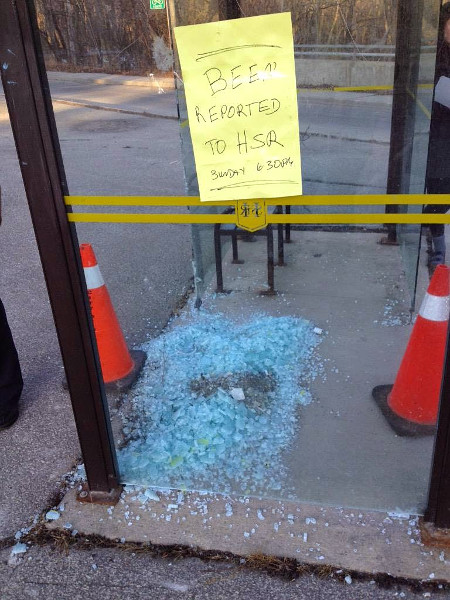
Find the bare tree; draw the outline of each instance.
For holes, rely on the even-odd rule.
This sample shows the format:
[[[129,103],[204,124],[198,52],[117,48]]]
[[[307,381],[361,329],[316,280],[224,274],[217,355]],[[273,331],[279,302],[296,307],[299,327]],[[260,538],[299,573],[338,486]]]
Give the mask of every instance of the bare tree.
[[[168,45],[167,21],[165,11],[150,11],[148,0],[36,0],[39,27],[47,60],[56,65],[68,67],[102,69],[115,72],[128,71],[143,72],[155,70],[155,66],[152,54],[152,45],[155,38],[163,38]]]
[[[156,67],[153,51],[156,39],[160,49],[163,42],[169,47],[170,40],[165,11],[152,11],[149,7],[149,0],[36,0],[39,24],[46,56],[51,67],[143,73],[154,71]],[[394,44],[397,0],[237,0],[242,16],[251,16],[289,10],[292,16],[294,40],[296,44]],[[210,22],[224,17],[224,0],[177,0],[172,3],[174,19],[177,25]]]

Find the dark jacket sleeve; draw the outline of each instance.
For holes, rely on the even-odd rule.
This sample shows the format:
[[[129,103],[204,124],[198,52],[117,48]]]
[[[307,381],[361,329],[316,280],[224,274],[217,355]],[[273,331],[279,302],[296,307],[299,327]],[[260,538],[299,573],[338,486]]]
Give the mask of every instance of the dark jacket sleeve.
[[[443,105],[433,100],[430,129],[427,172],[427,178],[450,178],[450,109]],[[442,76],[450,78],[450,47],[446,44],[439,49],[437,56],[437,61],[435,77],[435,85]]]

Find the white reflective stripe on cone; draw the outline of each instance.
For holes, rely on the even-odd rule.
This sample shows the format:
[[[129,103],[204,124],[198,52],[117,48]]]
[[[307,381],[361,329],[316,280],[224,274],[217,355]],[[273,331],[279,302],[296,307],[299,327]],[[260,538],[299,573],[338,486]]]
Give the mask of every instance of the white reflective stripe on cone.
[[[89,290],[96,289],[103,286],[104,282],[98,265],[90,267],[84,267],[84,272],[86,281],[87,289]]]
[[[449,296],[437,296],[426,293],[419,311],[419,315],[425,319],[439,322],[448,320],[450,308],[450,300]]]

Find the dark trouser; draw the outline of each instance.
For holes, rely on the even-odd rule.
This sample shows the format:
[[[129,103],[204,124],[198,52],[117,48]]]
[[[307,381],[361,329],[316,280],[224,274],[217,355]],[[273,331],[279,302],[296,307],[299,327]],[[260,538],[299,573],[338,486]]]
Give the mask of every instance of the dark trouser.
[[[427,192],[430,194],[450,194],[450,178],[429,178],[427,181]],[[450,210],[450,204],[443,204],[441,205],[426,205],[423,210],[424,213],[443,214]],[[431,235],[435,237],[444,235],[444,224],[429,224]]]
[[[23,382],[21,372],[18,356],[7,320],[3,304],[0,299],[0,421],[2,416],[6,416],[10,413],[16,410],[23,386]]]

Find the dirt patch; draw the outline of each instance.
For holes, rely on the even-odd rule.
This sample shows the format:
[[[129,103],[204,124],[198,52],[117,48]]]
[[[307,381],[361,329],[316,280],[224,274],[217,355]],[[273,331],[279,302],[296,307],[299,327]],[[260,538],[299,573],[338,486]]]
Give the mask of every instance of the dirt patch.
[[[275,390],[277,383],[275,376],[269,373],[252,374],[250,373],[233,374],[231,373],[224,376],[212,377],[201,377],[191,382],[190,387],[191,391],[199,396],[208,397],[212,396],[220,389],[231,394],[231,390],[242,390],[244,397],[240,400],[250,409],[261,413],[265,411],[269,402],[269,393]]]

